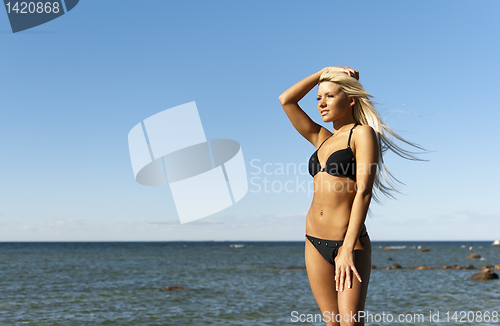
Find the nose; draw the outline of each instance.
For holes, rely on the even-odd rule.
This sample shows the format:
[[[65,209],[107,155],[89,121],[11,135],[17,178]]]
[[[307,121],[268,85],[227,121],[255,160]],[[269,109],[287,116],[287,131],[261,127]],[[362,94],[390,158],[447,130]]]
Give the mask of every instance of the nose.
[[[321,109],[322,108],[326,107],[326,100],[325,102],[324,98],[323,98],[318,101],[318,105]]]

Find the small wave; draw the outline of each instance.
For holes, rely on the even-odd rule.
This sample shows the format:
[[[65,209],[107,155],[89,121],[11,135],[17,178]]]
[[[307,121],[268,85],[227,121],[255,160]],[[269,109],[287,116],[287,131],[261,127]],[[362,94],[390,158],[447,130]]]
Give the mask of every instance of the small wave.
[[[230,247],[236,248],[240,248],[246,246],[242,244],[231,244]]]

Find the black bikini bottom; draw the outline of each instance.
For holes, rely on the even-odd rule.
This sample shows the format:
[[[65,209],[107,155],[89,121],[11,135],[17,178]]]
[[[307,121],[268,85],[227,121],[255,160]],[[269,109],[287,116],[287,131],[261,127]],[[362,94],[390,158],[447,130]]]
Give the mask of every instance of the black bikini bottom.
[[[335,266],[334,260],[337,254],[339,249],[343,244],[343,240],[338,241],[332,240],[327,240],[314,237],[310,236],[306,234],[307,238],[324,258],[327,261],[331,264]],[[363,241],[362,243],[361,237],[369,236],[367,232],[359,237],[360,245],[364,246]]]

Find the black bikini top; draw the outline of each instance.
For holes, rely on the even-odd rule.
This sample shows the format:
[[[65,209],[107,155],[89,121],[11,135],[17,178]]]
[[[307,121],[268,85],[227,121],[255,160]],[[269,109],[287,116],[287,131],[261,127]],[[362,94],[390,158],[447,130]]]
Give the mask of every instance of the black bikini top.
[[[326,166],[322,169],[317,154],[318,151],[326,140],[330,138],[333,134],[324,140],[315,152],[314,152],[309,161],[309,172],[313,177],[319,172],[326,172],[331,175],[336,176],[344,176],[356,181],[356,163],[354,155],[350,146],[350,141],[353,129],[359,124],[357,123],[351,128],[348,140],[347,148],[336,151],[331,154],[328,158],[326,162]]]

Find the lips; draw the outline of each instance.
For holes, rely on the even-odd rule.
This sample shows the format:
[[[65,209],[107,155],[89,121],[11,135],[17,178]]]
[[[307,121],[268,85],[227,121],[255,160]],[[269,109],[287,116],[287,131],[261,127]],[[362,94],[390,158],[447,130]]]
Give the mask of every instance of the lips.
[[[320,112],[321,117],[322,116],[329,112],[328,110],[323,110],[321,111]]]

